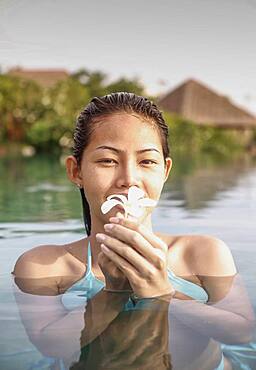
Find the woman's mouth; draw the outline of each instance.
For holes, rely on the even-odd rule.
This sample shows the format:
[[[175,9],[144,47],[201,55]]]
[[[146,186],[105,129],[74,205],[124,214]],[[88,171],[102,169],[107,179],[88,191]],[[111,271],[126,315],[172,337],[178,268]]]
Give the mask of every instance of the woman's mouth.
[[[124,214],[125,212],[124,207],[123,207],[119,204],[118,204],[114,206],[115,209],[119,209],[118,210],[123,212]]]

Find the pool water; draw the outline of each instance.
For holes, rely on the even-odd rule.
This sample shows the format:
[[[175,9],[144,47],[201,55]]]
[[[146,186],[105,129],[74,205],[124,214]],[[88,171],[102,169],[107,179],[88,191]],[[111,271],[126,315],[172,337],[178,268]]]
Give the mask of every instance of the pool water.
[[[63,161],[41,157],[35,158],[10,160],[5,159],[0,162],[0,172],[6,175],[0,179],[0,247],[1,251],[0,268],[0,370],[39,369],[85,369],[84,357],[88,356],[91,360],[89,369],[97,368],[116,369],[170,369],[194,369],[196,365],[205,370],[217,368],[221,357],[215,338],[209,339],[206,333],[194,328],[178,317],[167,331],[166,318],[172,311],[163,304],[159,310],[141,312],[137,311],[128,316],[120,315],[115,327],[111,324],[103,335],[93,341],[91,346],[81,348],[81,339],[86,338],[85,327],[84,307],[77,308],[69,317],[64,319],[64,311],[60,311],[60,296],[50,296],[34,295],[21,292],[14,282],[11,272],[18,256],[37,245],[46,244],[61,244],[80,239],[85,235],[82,220],[79,193],[66,179]],[[221,239],[230,247],[253,308],[256,312],[255,265],[256,256],[255,243],[256,197],[256,166],[253,160],[246,158],[232,160],[228,163],[201,160],[188,167],[177,165],[166,184],[160,201],[153,215],[154,229],[165,233],[182,234],[206,234],[215,236]],[[245,369],[256,369],[256,355],[253,345],[246,353],[247,359],[244,363]],[[196,314],[200,312],[200,307],[194,306],[189,302],[183,302],[185,307],[177,306],[181,312],[191,309]],[[44,325],[43,319],[55,324],[40,334],[39,326]],[[189,356],[196,355],[196,362],[190,361]],[[234,335],[239,337],[235,330],[243,330],[233,326]],[[110,352],[115,348],[115,358]],[[193,338],[187,345],[186,338]],[[171,331],[177,333],[174,340]],[[255,341],[255,333],[250,342]],[[169,337],[169,348],[163,341],[168,342]],[[145,353],[140,357],[144,347]],[[149,336],[153,340],[149,343]]]

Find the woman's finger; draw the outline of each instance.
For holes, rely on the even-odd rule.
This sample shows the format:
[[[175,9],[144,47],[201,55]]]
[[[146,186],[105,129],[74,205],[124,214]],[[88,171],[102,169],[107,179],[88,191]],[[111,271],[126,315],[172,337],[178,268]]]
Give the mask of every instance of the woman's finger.
[[[102,243],[101,246],[102,251],[106,254],[109,259],[123,272],[129,281],[135,281],[138,275],[138,272],[132,264],[125,259],[119,255],[113,250],[109,249],[106,245]]]
[[[139,223],[137,219],[133,218],[129,218],[111,217],[110,220],[111,224],[120,225],[125,227],[133,231],[138,233],[144,237],[154,248],[161,249],[165,251],[167,251],[168,247],[164,241],[158,237],[144,225]]]
[[[140,233],[140,229],[136,229],[139,231],[132,230],[124,226],[117,224],[106,224],[104,227],[107,233],[111,236],[118,239],[124,243],[132,246],[140,254],[157,268],[162,268],[164,263],[166,259],[167,247],[164,242],[164,246],[156,248],[157,247],[152,246],[150,242]],[[151,239],[153,240],[154,234]]]
[[[146,277],[151,273],[155,271],[154,265],[149,261],[145,258],[132,247],[113,237],[103,234],[97,234],[96,238],[111,250],[109,251],[115,252],[116,256],[112,254],[112,261],[117,263],[117,268],[123,262],[122,260],[126,261],[132,265],[137,273],[139,272],[141,276]],[[105,251],[107,256],[111,259],[111,253],[108,254],[106,250]],[[119,256],[121,259],[116,258]],[[103,249],[104,252],[104,246]]]

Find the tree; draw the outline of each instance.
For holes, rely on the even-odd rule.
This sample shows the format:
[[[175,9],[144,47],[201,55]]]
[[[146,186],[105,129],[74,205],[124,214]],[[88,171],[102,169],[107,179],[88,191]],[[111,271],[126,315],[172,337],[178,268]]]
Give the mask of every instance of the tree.
[[[72,74],[72,77],[77,80],[83,85],[86,87],[89,94],[91,98],[95,97],[96,96],[102,96],[106,94],[106,86],[105,84],[107,76],[106,74],[100,71],[96,71],[92,72],[86,69],[81,69],[76,72]]]
[[[85,105],[89,102],[90,98],[87,88],[74,78],[73,77],[69,77],[44,92],[45,110],[44,115],[31,128],[27,135],[29,143],[38,147],[39,148],[46,148],[59,146],[59,143],[71,140],[75,124],[76,117]]]
[[[136,79],[129,80],[129,79],[122,77],[121,78],[114,82],[107,85],[106,87],[107,93],[125,91],[134,93],[138,95],[142,95],[145,96],[145,89],[143,85]]]
[[[43,93],[41,87],[32,81],[6,75],[0,75],[0,139],[10,141],[22,141],[26,138],[26,133],[33,124],[35,122],[40,118],[43,113],[44,107],[43,109],[42,99]]]

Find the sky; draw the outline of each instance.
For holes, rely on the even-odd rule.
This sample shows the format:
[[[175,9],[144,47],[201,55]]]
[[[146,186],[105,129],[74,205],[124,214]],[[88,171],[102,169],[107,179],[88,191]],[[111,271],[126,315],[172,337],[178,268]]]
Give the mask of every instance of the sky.
[[[110,82],[122,76],[130,78],[138,78],[146,87],[150,94],[164,94],[189,78],[197,79],[221,94],[230,97],[233,102],[256,114],[256,0],[131,0],[127,1],[119,0],[0,0],[0,66],[3,71],[11,67],[18,66],[30,68],[64,68],[71,72],[84,67],[92,71],[99,70],[106,73]]]

